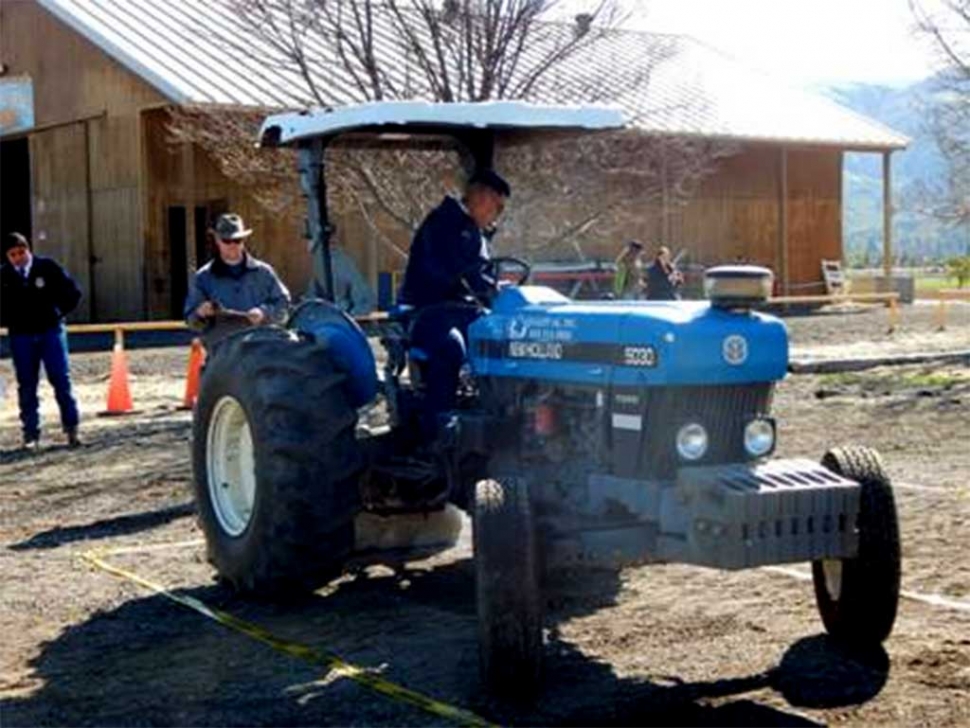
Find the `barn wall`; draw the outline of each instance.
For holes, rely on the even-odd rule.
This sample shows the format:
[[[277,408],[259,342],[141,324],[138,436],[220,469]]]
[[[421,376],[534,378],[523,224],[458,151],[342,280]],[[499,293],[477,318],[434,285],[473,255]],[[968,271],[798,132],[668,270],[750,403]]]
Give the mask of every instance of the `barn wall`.
[[[669,214],[670,247],[690,249],[692,261],[706,265],[743,260],[775,266],[778,246],[778,172],[775,148],[744,148],[720,163],[716,172],[702,184],[696,195],[682,208],[674,208]]]
[[[630,201],[613,215],[577,237],[578,246],[562,245],[530,254],[535,259],[576,260],[580,252],[588,259],[612,259],[624,240],[634,236],[650,243],[664,241],[676,250],[687,249],[691,263],[705,265],[741,260],[766,265],[778,271],[780,263],[779,200],[780,148],[767,145],[750,145],[723,161],[685,206],[669,205],[666,212],[658,200],[638,205],[636,191],[615,180],[603,180],[603,197]],[[172,275],[167,210],[173,206],[185,207],[187,223],[184,275],[186,281],[201,262],[195,258],[195,208],[205,208],[209,225],[214,214],[227,210],[237,211],[255,231],[249,245],[254,253],[272,263],[296,297],[305,291],[312,273],[312,263],[303,238],[303,206],[299,197],[287,210],[265,210],[244,187],[226,178],[204,151],[184,145],[174,147],[166,138],[167,112],[156,110],[145,113],[146,177],[146,255],[149,312],[154,318],[172,317]],[[811,285],[820,280],[819,259],[841,257],[841,154],[838,150],[803,149],[788,151],[788,208],[789,276],[794,291],[812,291]],[[380,232],[353,210],[335,214],[335,242],[348,248],[362,271],[375,285],[378,271],[403,271],[404,261],[387,242],[406,250],[411,234],[378,213],[373,215]],[[500,252],[520,254],[544,232],[530,225],[533,221],[514,216],[515,205],[522,202],[521,195],[513,195],[508,222],[495,244]],[[555,190],[548,190],[546,216],[568,216],[576,211],[557,208]]]
[[[689,263],[707,266],[727,262],[744,261],[772,267],[781,279],[780,189],[781,185],[781,147],[751,144],[735,149],[732,155],[719,161],[685,205],[659,199],[656,193],[648,195],[629,180],[602,179],[603,207],[621,201],[620,207],[575,238],[577,246],[560,245],[544,251],[539,258],[577,260],[580,253],[589,259],[613,260],[625,240],[636,238],[650,244],[665,243],[675,251],[685,249]],[[794,290],[809,290],[821,280],[820,259],[842,257],[841,210],[841,150],[826,148],[788,149],[787,224],[789,279]],[[535,222],[516,218],[514,193],[509,206],[511,226],[495,241],[504,252],[520,253],[536,238]],[[556,205],[556,191],[550,191],[550,203],[543,216],[575,222],[578,212],[567,205]],[[504,161],[514,171],[514,158],[499,159],[499,169]]]
[[[743,260],[770,266],[781,280],[779,187],[781,171],[780,147],[753,144],[723,162],[716,174],[709,178],[687,206],[672,215],[670,226],[672,247],[686,247],[691,251],[693,260],[707,264]],[[840,259],[842,254],[841,210],[841,179],[842,151],[835,149],[810,148],[787,150],[788,195],[787,207],[788,272],[792,290],[810,291],[821,280],[820,259]]]
[[[821,281],[820,259],[842,259],[842,217],[841,186],[842,152],[828,150],[790,150],[788,156],[789,211],[788,217],[789,266],[793,292],[823,292],[821,286],[805,291],[804,284]]]
[[[144,279],[141,222],[139,109],[165,100],[160,94],[31,0],[4,0],[3,23],[0,29],[0,47],[11,75],[27,75],[34,81],[35,125],[42,130],[30,135],[34,243],[38,251],[61,257],[84,288],[85,298],[74,320],[128,320],[141,318],[144,313]]]

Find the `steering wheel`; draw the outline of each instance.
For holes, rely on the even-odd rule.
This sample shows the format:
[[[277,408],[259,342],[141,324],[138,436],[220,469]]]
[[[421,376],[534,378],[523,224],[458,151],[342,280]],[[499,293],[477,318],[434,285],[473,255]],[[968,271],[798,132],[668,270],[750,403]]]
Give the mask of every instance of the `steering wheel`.
[[[500,290],[500,284],[503,268],[507,266],[520,269],[520,274],[514,285],[524,285],[531,275],[531,266],[524,260],[509,256],[504,256],[477,261],[467,272],[477,271],[491,285],[489,290],[479,293],[474,292],[463,276],[462,281],[467,291],[466,298],[468,302],[473,302],[485,308],[491,307],[493,300]]]
[[[531,267],[529,263],[519,258],[511,256],[498,256],[482,262],[481,273],[495,281],[497,289],[504,268],[509,267],[519,270],[519,277],[513,284],[517,286],[525,285],[529,279],[531,274]]]

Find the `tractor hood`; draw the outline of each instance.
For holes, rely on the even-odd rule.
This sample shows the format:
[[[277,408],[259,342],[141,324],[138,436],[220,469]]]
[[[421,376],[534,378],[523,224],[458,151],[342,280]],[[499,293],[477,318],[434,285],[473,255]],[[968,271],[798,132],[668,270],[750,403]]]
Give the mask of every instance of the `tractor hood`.
[[[527,286],[506,289],[498,295],[491,312],[473,323],[469,331],[470,360],[476,375],[533,379],[603,386],[718,385],[774,381],[784,378],[788,363],[788,338],[784,324],[776,318],[756,312],[734,312],[712,307],[708,302],[638,302],[616,301],[575,302],[548,288]]]

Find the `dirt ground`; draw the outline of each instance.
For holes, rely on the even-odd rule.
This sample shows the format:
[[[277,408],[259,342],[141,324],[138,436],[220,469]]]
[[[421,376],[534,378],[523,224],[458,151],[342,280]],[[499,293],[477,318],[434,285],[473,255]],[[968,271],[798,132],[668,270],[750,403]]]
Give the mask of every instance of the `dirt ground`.
[[[73,365],[83,412],[83,449],[69,452],[60,442],[50,390],[43,391],[47,428],[40,453],[19,453],[15,393],[8,387],[0,427],[0,725],[450,725],[460,722],[389,697],[321,664],[321,654],[336,655],[376,676],[499,723],[541,725],[887,725],[966,726],[970,717],[970,368],[955,365],[889,367],[848,374],[791,376],[778,387],[775,406],[781,433],[779,455],[818,457],[829,447],[854,441],[880,448],[897,488],[904,552],[903,598],[894,633],[882,650],[864,654],[846,652],[824,637],[804,567],[730,573],[680,566],[656,566],[589,574],[564,584],[548,611],[547,684],[536,705],[516,708],[489,703],[478,687],[473,571],[466,534],[458,549],[398,571],[378,566],[344,578],[301,603],[278,606],[240,601],[215,584],[200,543],[189,492],[190,413],[175,410],[181,398],[187,351],[153,350],[130,353],[131,389],[139,412],[120,419],[93,416],[104,404],[109,357],[105,354],[74,356]],[[935,332],[932,306],[903,307],[901,327],[889,335],[885,309],[788,318],[795,358],[970,350],[970,307],[952,307],[947,332]],[[104,561],[271,632],[276,647],[218,623],[145,587],[94,567],[79,556],[91,549],[140,548],[107,556]],[[285,652],[280,640],[305,646],[297,655]],[[0,374],[10,383],[10,361],[4,360]]]

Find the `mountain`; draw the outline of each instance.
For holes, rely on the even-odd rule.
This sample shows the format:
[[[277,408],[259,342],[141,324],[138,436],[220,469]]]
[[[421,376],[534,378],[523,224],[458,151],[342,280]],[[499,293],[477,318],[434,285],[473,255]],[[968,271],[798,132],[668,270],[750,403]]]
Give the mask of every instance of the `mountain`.
[[[918,212],[921,189],[945,178],[947,164],[935,141],[926,127],[925,120],[934,102],[935,81],[931,78],[902,88],[865,84],[831,87],[821,90],[836,102],[910,137],[911,143],[907,149],[892,154],[892,181],[895,212],[893,230],[894,249],[902,263],[918,263],[941,260],[970,252],[970,237],[967,230],[946,225]],[[876,264],[881,259],[882,237],[882,154],[846,153],[843,172],[843,239],[846,259],[852,263]]]

